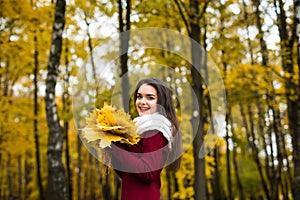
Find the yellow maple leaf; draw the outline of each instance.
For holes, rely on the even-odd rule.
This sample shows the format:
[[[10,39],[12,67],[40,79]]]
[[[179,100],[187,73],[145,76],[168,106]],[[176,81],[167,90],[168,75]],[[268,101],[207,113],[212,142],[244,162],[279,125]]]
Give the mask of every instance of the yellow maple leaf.
[[[118,110],[114,107],[105,103],[102,109],[95,109],[89,116],[86,120],[86,126],[84,127],[82,136],[89,142],[95,141],[99,140],[99,147],[102,148],[110,147],[112,142],[118,141],[129,145],[133,145],[139,142],[140,139],[136,132],[136,128],[135,123],[127,113],[122,109]]]
[[[82,130],[83,134],[82,136],[87,139],[88,143],[89,142],[97,140],[102,139],[104,135],[104,133],[100,131],[96,128],[95,128],[86,127]]]

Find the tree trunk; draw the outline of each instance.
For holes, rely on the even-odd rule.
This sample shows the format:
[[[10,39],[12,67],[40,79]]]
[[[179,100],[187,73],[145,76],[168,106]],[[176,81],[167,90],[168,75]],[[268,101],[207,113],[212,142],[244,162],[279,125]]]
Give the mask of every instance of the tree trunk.
[[[2,177],[4,176],[0,175],[0,199],[3,199],[2,195],[3,197],[3,188],[2,190],[3,186],[2,188],[4,178]],[[1,169],[3,169],[2,162],[1,160],[0,165]]]
[[[69,57],[69,50],[68,45],[69,43],[67,42],[65,50],[65,62],[66,74],[64,74],[64,90],[62,100],[63,104],[63,108],[64,120],[63,118],[64,123],[64,127],[65,147],[65,159],[67,171],[67,179],[68,193],[69,199],[73,199],[72,177],[71,164],[70,159],[69,140],[68,131],[69,133],[69,119],[70,113],[71,101],[69,91],[69,85],[70,87],[69,81],[70,77],[69,60],[68,55]]]
[[[27,157],[29,156],[27,155],[26,154],[25,161],[25,172],[24,183],[25,181],[24,186],[24,199],[29,199],[31,192],[31,187],[29,187],[30,182],[32,181],[32,177],[30,175],[33,168],[33,167],[29,162]]]
[[[269,59],[267,47],[266,41],[264,39],[264,33],[262,27],[263,26],[262,24],[261,13],[259,9],[260,3],[260,1],[254,0],[252,0],[253,5],[254,3],[255,9],[256,23],[259,33],[258,35],[259,39],[260,46],[262,55],[262,65],[267,67],[268,65]]]
[[[94,83],[96,84],[97,82],[96,72],[96,68],[93,55],[93,46],[92,39],[90,33],[90,29],[89,31],[90,24],[87,19],[87,16],[85,15],[85,21],[87,28],[88,44],[89,50],[89,54],[91,62],[91,63],[93,74]],[[85,14],[87,13],[83,13]]]
[[[95,176],[96,174],[94,168],[95,164],[95,160],[92,154],[89,154],[89,160],[88,171],[87,175],[89,179],[89,181],[87,183],[89,194],[88,199],[92,200],[96,200],[97,199],[95,191],[96,187],[95,188],[94,180],[97,180]]]
[[[238,164],[237,159],[237,152],[236,147],[237,149],[236,142],[236,134],[234,128],[233,130],[234,125],[234,121],[233,121],[231,113],[231,109],[229,107],[229,114],[230,112],[229,121],[231,127],[232,137],[232,142],[234,146],[233,149],[233,153],[232,157],[233,163],[234,172],[236,180],[237,185],[237,189],[239,193],[239,199],[241,200],[245,199],[244,191],[242,183],[240,177]]]
[[[81,154],[82,156],[81,151],[81,140],[79,136],[81,134],[81,130],[77,130],[79,131],[77,137],[77,151],[78,155],[77,168],[77,200],[81,200],[82,199],[81,196],[81,179],[82,167]]]
[[[166,173],[167,187],[167,194],[168,200],[170,200],[172,197],[172,186],[171,188],[172,185],[171,172],[167,171]]]
[[[272,160],[271,158],[270,160],[271,154],[273,154],[273,150],[271,148],[271,153],[267,151],[268,146],[272,148],[272,144],[268,143],[267,142],[268,139],[270,142],[271,138],[267,136],[269,135],[264,131],[265,121],[265,112],[263,112],[263,107],[261,103],[260,104],[259,99],[258,97],[256,105],[258,112],[259,119],[258,124],[258,128],[260,135],[262,139],[262,147],[265,154],[265,169],[267,180],[269,180],[269,184],[273,173],[272,172],[272,168],[273,164],[271,165],[269,164],[273,161]]]
[[[249,103],[247,106],[248,117],[249,115],[250,130],[248,130],[248,142],[249,142],[252,149],[252,152],[254,160],[257,166],[258,170],[261,180],[264,191],[265,194],[267,199],[270,199],[269,191],[267,183],[264,177],[262,165],[260,161],[259,155],[259,150],[256,144],[257,142],[258,144],[258,140],[255,134],[254,120],[253,118],[252,107]]]
[[[126,23],[124,23],[123,16],[123,11],[122,0],[118,0],[119,16],[119,22],[120,42],[120,63],[121,73],[120,75],[122,87],[122,101],[125,112],[129,112],[129,105],[130,93],[129,95],[130,88],[130,84],[128,74],[128,52],[130,33],[130,24],[131,24],[130,20],[131,6],[131,0],[126,0]]]
[[[232,189],[231,174],[231,160],[230,156],[231,154],[229,146],[229,138],[230,140],[229,131],[229,122],[230,112],[230,108],[227,108],[226,114],[225,117],[226,129],[225,127],[226,133],[225,139],[226,141],[226,170],[227,182],[228,198],[229,200],[233,199]]]
[[[273,121],[273,129],[276,137],[277,151],[277,159],[279,163],[275,169],[274,163],[272,164],[272,168],[268,167],[269,163],[266,164],[267,169],[266,173],[270,183],[272,194],[271,199],[278,198],[278,187],[279,183],[283,184],[284,180],[282,180],[281,173],[283,167],[283,161],[285,154],[284,139],[282,131],[279,131],[282,129],[280,123],[280,113],[279,109],[271,105],[276,105],[275,98],[274,86],[272,82],[270,82],[272,89],[270,93],[266,95],[270,106],[269,108],[272,110],[274,120]],[[264,39],[264,33],[262,29],[261,14],[259,10],[260,2],[258,1],[252,1],[255,6],[256,20],[257,27],[259,31],[259,37],[262,56],[262,65],[269,68],[269,59],[266,42]],[[287,166],[287,174],[289,177],[289,164],[286,156]],[[284,190],[285,188],[282,188],[283,197],[289,192]],[[282,34],[282,36],[284,35],[286,34]],[[267,156],[268,161],[268,153]]]
[[[277,16],[279,34],[281,42],[282,67],[285,73],[289,74],[291,76],[286,80],[285,84],[287,103],[288,117],[290,134],[291,134],[293,147],[294,173],[293,195],[294,199],[300,199],[300,144],[299,129],[300,131],[299,109],[300,105],[299,100],[299,84],[293,82],[293,78],[297,75],[293,68],[294,64],[293,59],[293,48],[295,39],[298,39],[298,44],[297,42],[298,50],[298,66],[299,68],[299,5],[299,1],[297,0],[294,1],[295,5],[295,22],[291,28],[286,20],[286,13],[284,9],[284,4],[282,0],[274,0],[274,5]]]
[[[200,73],[201,67],[203,55],[204,53],[199,45],[200,41],[200,27],[198,15],[199,15],[199,1],[195,0],[190,0],[190,5],[192,12],[189,17],[189,22],[191,33],[191,45],[192,65],[191,69],[192,81],[192,88],[196,95],[196,99],[193,99],[193,113],[198,113],[195,115],[193,115],[191,120],[192,124],[192,129],[195,136],[193,142],[194,169],[195,171],[194,186],[194,192],[195,194],[194,199],[201,200],[206,200],[206,184],[205,167],[204,132],[204,112],[203,108],[204,101],[203,96],[202,79]]]
[[[64,200],[68,198],[66,186],[66,180],[64,168],[62,161],[62,153],[63,147],[64,133],[62,127],[61,127],[56,104],[55,99],[55,91],[56,81],[58,77],[58,67],[60,62],[60,58],[62,49],[62,34],[64,29],[65,21],[65,10],[66,4],[65,0],[57,0],[56,4],[55,13],[54,25],[53,26],[52,41],[48,66],[48,71],[46,81],[46,91],[45,102],[46,106],[47,122],[49,130],[48,145],[48,176],[47,195],[47,199]]]
[[[198,71],[194,69],[194,66],[192,69],[192,75],[193,79],[192,87],[197,97],[197,100],[193,99],[193,113],[197,113],[195,117],[194,114],[191,121],[192,122],[193,132],[195,135],[195,137],[193,141],[193,150],[194,162],[195,176],[194,185],[195,195],[195,199],[206,199],[206,186],[205,167],[205,163],[204,140],[204,131],[203,110],[203,97],[202,80],[200,79],[200,75]],[[202,108],[198,109],[198,106]],[[196,125],[198,122],[198,126]]]
[[[214,149],[213,153],[214,161],[215,159],[214,171],[212,182],[213,188],[213,195],[214,199],[221,199],[223,191],[222,187],[220,183],[220,179],[219,162],[219,147],[216,146]]]
[[[231,109],[229,104],[226,109],[225,120],[225,128],[226,136],[225,134],[226,148],[226,170],[227,186],[228,198],[229,200],[233,199],[232,189],[231,174],[231,157],[230,159],[231,152],[229,146],[229,140],[231,139],[229,135],[229,122],[231,113]],[[224,60],[222,64],[223,64],[224,81],[225,80],[227,79],[227,63],[224,59],[224,57],[226,53],[224,49],[222,49],[221,52],[222,60]],[[223,37],[224,24],[224,20],[221,16],[221,34]],[[227,94],[226,95],[227,97]]]
[[[105,183],[102,187],[104,195],[104,200],[112,200],[113,198],[113,196],[111,190],[110,181],[108,171],[109,170],[106,166],[102,166],[106,168],[105,173]]]
[[[268,177],[270,185],[270,189],[271,191],[273,190],[272,188],[274,187],[272,183],[272,180],[275,173],[275,159],[274,155],[276,154],[275,151],[274,144],[272,140],[273,136],[273,132],[274,132],[272,127],[268,125],[267,134],[268,137],[267,144],[270,148],[270,161],[268,166],[270,174],[269,174],[270,176]],[[269,113],[270,107],[268,106],[266,114],[267,114],[268,119],[271,119],[270,112]],[[269,98],[266,98],[266,105],[270,105],[271,103]],[[267,91],[267,96],[269,96],[269,94]]]
[[[250,106],[248,106],[248,111],[250,126],[248,126],[247,120],[245,116],[246,116],[242,105],[240,106],[240,110],[244,126],[246,130],[247,139],[250,147],[252,151],[253,158],[255,162],[258,169],[261,180],[265,195],[266,195],[266,199],[270,199],[269,191],[267,185],[267,184],[264,178],[262,168],[258,155],[258,150],[256,145],[255,144],[256,136],[255,138],[254,132],[253,115]],[[250,127],[250,131],[249,129]]]
[[[300,0],[295,0],[295,15],[294,13],[295,19],[296,32],[297,44],[297,56],[298,76],[298,86],[296,86],[297,94],[297,98],[294,113],[295,111],[295,118],[293,118],[293,123],[295,124],[294,129],[292,133],[293,143],[293,150],[294,170],[294,175],[293,186],[292,191],[293,189],[293,195],[294,199],[300,199],[300,133],[299,135],[300,129],[300,77]]]
[[[3,97],[5,98],[3,103],[6,103],[8,95],[9,79],[8,80],[9,70],[9,56],[7,56],[6,59],[5,67],[4,71],[3,90]],[[5,120],[3,123],[1,120],[0,125],[0,145],[2,144],[3,134],[4,133],[3,128],[6,123],[7,118],[8,119],[7,115],[7,111],[5,110],[6,111],[1,111],[5,114],[4,118]],[[6,197],[7,188],[3,189],[5,187],[2,187],[3,182],[6,182],[3,180],[7,180],[5,176],[5,174],[1,173],[0,174],[1,181],[0,188],[1,186],[0,191],[1,196],[0,197]],[[5,166],[2,151],[0,153],[0,166],[2,170]],[[2,89],[2,84],[1,87]]]
[[[22,173],[23,175],[22,170],[22,159],[21,155],[18,155],[18,159],[17,157],[18,161],[18,200],[22,200],[23,198],[23,188]]]
[[[285,172],[283,171],[284,165],[283,166],[284,152],[284,143],[285,145],[283,134],[281,130],[282,130],[280,119],[280,112],[278,106],[270,106],[272,110],[273,114],[273,122],[275,137],[277,153],[277,160],[278,162],[277,167],[275,172],[275,176],[271,184],[278,185],[278,187],[276,187],[277,193],[274,192],[273,200],[279,198],[279,195],[283,197],[283,199],[287,199],[286,194],[287,196],[287,192],[283,186],[284,184],[284,180],[282,176]],[[281,194],[279,194],[279,186],[281,186]]]
[[[192,88],[196,95],[196,99],[193,99],[193,115],[191,119],[192,129],[195,136],[193,143],[194,169],[195,169],[194,192],[195,192],[194,199],[201,200],[206,198],[206,182],[205,169],[204,130],[204,100],[202,84],[202,78],[200,74],[200,70],[206,70],[201,68],[201,64],[205,65],[205,59],[202,59],[207,55],[203,55],[203,51],[199,48],[200,38],[200,26],[199,19],[201,18],[199,10],[199,5],[200,1],[194,0],[189,0],[189,4],[188,21],[186,18],[181,7],[180,1],[174,0],[178,8],[183,21],[186,27],[188,34],[191,39],[191,49],[192,61],[191,72],[192,80],[191,82]],[[209,1],[206,1],[203,7],[203,15]]]
[[[115,181],[116,189],[115,190],[116,192],[114,196],[116,197],[113,199],[117,200],[121,199],[119,198],[120,196],[121,191],[120,193],[121,189],[121,179],[120,181],[119,177],[115,176]]]
[[[8,55],[7,57],[4,76],[3,96],[7,96],[8,95],[9,81],[9,77],[8,79],[9,75],[9,70],[10,60]]]
[[[41,172],[40,153],[39,147],[40,148],[39,142],[38,129],[38,83],[38,65],[39,67],[38,56],[39,54],[37,46],[38,44],[37,37],[35,34],[34,39],[35,48],[34,53],[34,117],[33,124],[35,148],[36,166],[37,180],[39,192],[39,198],[40,200],[44,200],[44,192],[42,183]]]
[[[14,199],[13,192],[12,174],[11,169],[11,155],[9,152],[7,155],[7,179],[8,191],[9,193],[8,198],[9,200],[13,200]]]
[[[239,194],[239,200],[244,200],[245,198],[243,186],[241,182],[239,171],[239,169],[237,159],[237,151],[235,146],[233,149],[233,156],[232,154],[234,172],[238,190]],[[233,127],[232,125],[231,127]]]
[[[90,197],[88,193],[90,179],[88,178],[90,178],[89,174],[90,170],[90,161],[88,166],[87,165],[87,170],[84,171],[83,174],[84,172],[83,178],[84,176],[83,184],[84,182],[83,187],[83,198],[84,200],[86,199],[90,199]],[[91,155],[90,154],[88,155],[89,161],[91,156]]]

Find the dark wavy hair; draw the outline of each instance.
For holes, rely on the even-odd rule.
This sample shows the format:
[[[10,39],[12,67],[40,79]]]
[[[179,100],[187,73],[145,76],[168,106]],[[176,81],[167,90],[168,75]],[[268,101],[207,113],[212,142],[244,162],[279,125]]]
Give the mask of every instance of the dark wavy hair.
[[[137,93],[140,87],[144,84],[150,85],[156,89],[158,98],[158,112],[162,115],[166,117],[172,124],[172,134],[174,139],[172,143],[172,149],[170,153],[169,154],[168,159],[171,163],[167,166],[167,169],[171,171],[178,171],[180,167],[182,151],[181,142],[181,134],[179,126],[179,122],[177,117],[175,108],[174,103],[172,97],[172,92],[165,82],[157,78],[147,78],[139,81],[136,87],[134,94],[134,102],[136,101],[137,97]]]

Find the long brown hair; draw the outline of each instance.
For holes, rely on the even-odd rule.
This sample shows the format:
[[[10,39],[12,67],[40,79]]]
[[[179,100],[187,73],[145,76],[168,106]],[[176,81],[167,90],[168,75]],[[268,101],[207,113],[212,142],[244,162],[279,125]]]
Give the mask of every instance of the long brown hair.
[[[170,153],[169,154],[168,159],[168,163],[171,162],[167,167],[168,170],[173,171],[178,171],[180,167],[182,151],[181,142],[181,134],[175,108],[174,103],[172,99],[172,92],[170,88],[168,87],[166,83],[159,79],[155,78],[148,78],[140,80],[136,87],[134,95],[134,102],[136,101],[137,97],[137,93],[140,87],[144,84],[150,85],[156,89],[158,97],[158,104],[160,105],[158,108],[158,112],[167,118],[172,124],[172,130],[173,128],[172,134],[174,139],[172,143],[172,148]]]

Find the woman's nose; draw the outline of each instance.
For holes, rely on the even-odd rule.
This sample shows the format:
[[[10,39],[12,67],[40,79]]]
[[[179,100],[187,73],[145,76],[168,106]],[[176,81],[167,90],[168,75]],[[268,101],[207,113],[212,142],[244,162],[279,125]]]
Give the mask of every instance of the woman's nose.
[[[141,100],[141,103],[145,104],[144,103],[146,102],[145,98],[141,98],[140,102]]]

